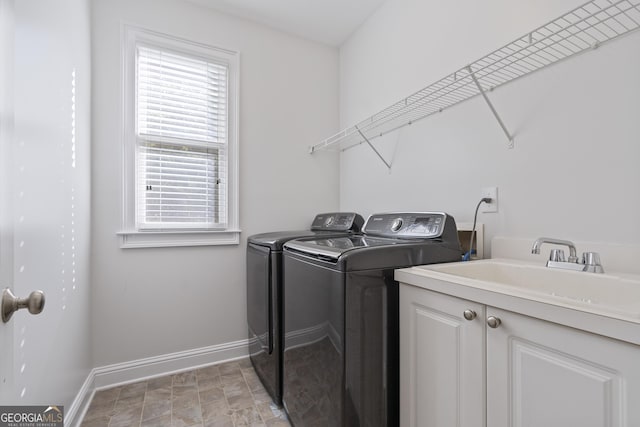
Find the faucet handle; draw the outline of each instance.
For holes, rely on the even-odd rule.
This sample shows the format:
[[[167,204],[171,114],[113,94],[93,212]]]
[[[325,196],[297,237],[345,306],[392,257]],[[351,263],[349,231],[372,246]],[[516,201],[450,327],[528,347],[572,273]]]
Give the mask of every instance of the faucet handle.
[[[598,273],[604,273],[604,270],[601,264],[600,257],[598,253],[594,252],[584,252],[582,255],[582,264],[584,264],[584,268],[583,271]]]
[[[550,253],[549,260],[549,261],[554,262],[566,262],[566,260],[564,250],[560,249],[552,249]]]

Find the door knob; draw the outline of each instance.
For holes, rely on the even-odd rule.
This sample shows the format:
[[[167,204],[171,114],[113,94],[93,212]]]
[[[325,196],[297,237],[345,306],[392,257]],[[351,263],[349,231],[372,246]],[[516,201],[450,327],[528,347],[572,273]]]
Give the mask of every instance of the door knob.
[[[500,326],[501,324],[501,320],[497,317],[493,316],[489,316],[487,319],[487,323],[489,327],[494,328],[496,328]]]
[[[27,298],[19,298],[15,296],[9,288],[5,288],[2,294],[1,309],[1,317],[3,322],[5,323],[9,321],[13,313],[18,310],[26,307],[31,314],[39,314],[43,310],[45,302],[45,297],[43,291],[32,291]]]

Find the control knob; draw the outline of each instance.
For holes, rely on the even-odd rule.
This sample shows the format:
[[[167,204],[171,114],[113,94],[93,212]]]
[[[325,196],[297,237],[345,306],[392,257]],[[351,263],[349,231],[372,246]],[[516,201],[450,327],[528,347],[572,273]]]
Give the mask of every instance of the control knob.
[[[391,230],[395,232],[399,230],[402,226],[403,222],[402,218],[396,218],[393,222],[391,226]]]

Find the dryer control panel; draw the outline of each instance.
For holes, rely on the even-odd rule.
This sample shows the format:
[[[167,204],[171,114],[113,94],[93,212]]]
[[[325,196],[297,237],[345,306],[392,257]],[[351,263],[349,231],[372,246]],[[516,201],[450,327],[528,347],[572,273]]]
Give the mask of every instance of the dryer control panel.
[[[371,215],[368,219],[363,230],[365,234],[374,236],[400,238],[438,238],[442,236],[447,221],[449,217],[446,213],[438,212],[427,212],[417,213],[384,213]]]
[[[346,231],[359,232],[361,229],[364,222],[363,218],[359,214],[350,212],[338,212],[332,213],[317,214],[311,226],[311,231]]]

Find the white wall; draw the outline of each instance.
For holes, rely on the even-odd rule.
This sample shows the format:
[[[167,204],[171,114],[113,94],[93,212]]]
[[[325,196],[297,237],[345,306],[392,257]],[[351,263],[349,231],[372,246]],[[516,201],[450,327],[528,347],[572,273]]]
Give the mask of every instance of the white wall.
[[[485,222],[486,244],[495,235],[534,238],[544,235],[586,241],[638,244],[640,233],[640,193],[636,188],[640,178],[640,79],[640,33],[636,33],[497,89],[489,95],[508,128],[515,133],[515,149],[508,150],[506,138],[481,98],[477,98],[380,139],[375,145],[394,162],[391,174],[364,144],[341,155],[341,208],[357,210],[363,214],[392,210],[446,210],[460,222],[470,222],[482,187],[499,186],[499,214],[480,214],[479,221]],[[420,0],[388,0],[340,49],[340,106],[342,127],[355,123],[583,3],[583,0],[511,0],[427,2]]]
[[[93,109],[92,220],[93,347],[95,367],[246,339],[245,276],[245,244],[247,236],[260,232],[308,227],[315,213],[338,208],[338,163],[333,155],[308,156],[307,147],[338,127],[338,53],[335,49],[300,39],[192,4],[173,0],[93,1],[92,20]],[[116,233],[121,230],[122,150],[120,79],[120,26],[121,22],[240,52],[240,208],[241,244],[237,246],[146,249],[120,249]]]
[[[0,324],[3,331],[12,330],[13,343],[1,342],[3,369],[10,366],[8,377],[2,377],[2,404],[64,404],[67,411],[91,369],[90,338],[89,288],[90,116],[89,5],[87,0],[61,0],[54,2],[21,0],[3,3],[3,8],[13,7],[13,57],[9,59],[13,65],[12,79],[13,102],[3,113],[2,120],[13,120],[13,136],[2,139],[3,166],[11,168],[3,171],[2,192],[10,196],[13,218],[8,222],[3,221],[2,238],[14,236],[8,259],[3,247],[2,262],[9,260],[14,281],[2,283],[2,287],[10,286],[18,297],[26,297],[32,290],[41,289],[47,295],[44,311],[35,317],[24,310],[15,313],[7,324]],[[11,222],[12,232],[3,228]],[[3,273],[3,279],[12,275]]]

